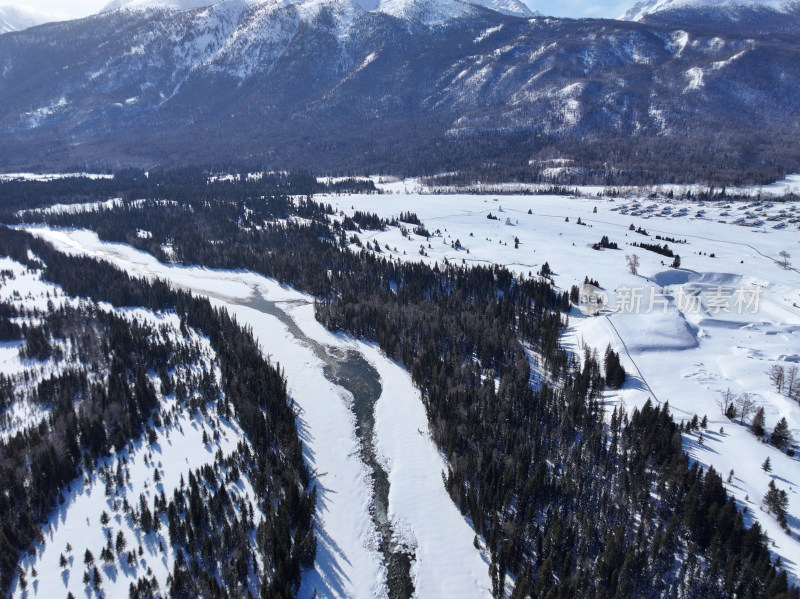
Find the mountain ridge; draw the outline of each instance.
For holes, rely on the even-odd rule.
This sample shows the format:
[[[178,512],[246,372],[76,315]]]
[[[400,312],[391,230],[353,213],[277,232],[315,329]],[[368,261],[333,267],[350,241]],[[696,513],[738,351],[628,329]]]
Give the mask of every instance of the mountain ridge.
[[[521,18],[452,0],[434,6],[455,11],[427,12],[423,3],[411,1],[398,6],[422,11],[368,11],[352,0],[277,4],[227,0],[210,7],[183,11],[113,11],[65,24],[51,24],[0,40],[0,130],[6,139],[0,157],[5,169],[51,165],[112,167],[121,165],[246,163],[265,167],[425,174],[477,167],[538,177],[540,163],[564,157],[597,172],[633,172],[645,179],[708,176],[772,178],[798,168],[797,135],[800,42],[791,15],[782,16],[787,32],[778,37],[713,25]]]
[[[737,14],[750,11],[772,11],[780,13],[792,12],[800,9],[800,3],[795,0],[642,0],[629,9],[620,19],[631,21],[639,21],[660,13],[665,13],[685,11],[712,11],[730,18],[736,18]]]
[[[502,14],[526,17],[542,16],[538,13],[531,10],[520,0],[354,0],[365,11],[383,12],[401,18],[423,14],[439,15],[434,19],[422,19],[436,24],[465,14],[468,10],[464,5],[481,6]],[[144,10],[151,9],[163,9],[179,11],[186,11],[211,7],[219,3],[219,0],[113,0],[101,10],[100,14],[122,9]],[[244,0],[245,4],[261,7],[268,6],[275,8],[292,4],[301,5],[308,4],[308,0]]]

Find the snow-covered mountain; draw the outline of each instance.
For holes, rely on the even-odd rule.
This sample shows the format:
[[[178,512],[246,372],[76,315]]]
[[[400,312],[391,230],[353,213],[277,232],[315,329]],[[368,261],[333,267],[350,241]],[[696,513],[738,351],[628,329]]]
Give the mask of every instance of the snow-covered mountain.
[[[529,7],[519,0],[470,0],[472,3],[480,5],[503,14],[527,17],[542,16],[538,11],[532,11]]]
[[[54,21],[63,20],[63,18],[54,14],[34,10],[21,6],[0,6],[0,34],[10,32],[23,30],[41,24]]]
[[[214,4],[219,0],[112,0],[100,11],[101,13],[108,12],[121,8],[146,9],[160,8],[180,11],[206,7]]]
[[[427,24],[438,24],[451,19],[468,15],[475,4],[503,14],[525,17],[540,16],[537,12],[531,10],[520,0],[354,0],[365,11],[378,11],[401,18],[411,18]],[[220,0],[114,0],[103,8],[102,12],[109,12],[120,8],[139,9],[163,9],[183,11],[212,6]],[[243,0],[244,4],[273,9],[292,4],[321,4],[318,0],[307,1],[277,0]]]
[[[743,10],[748,11],[760,11],[767,10],[781,12],[787,12],[798,9],[800,3],[792,0],[644,0],[637,3],[620,18],[629,21],[641,21],[649,15],[675,11],[711,10],[721,14],[729,14],[733,15]]]
[[[534,19],[510,15],[459,0],[383,0],[371,9],[360,0],[307,0],[303,2],[224,0],[207,7],[158,10],[113,10],[67,24],[49,24],[32,32],[0,37],[0,163],[7,168],[42,163],[111,165],[124,163],[251,161],[277,168],[386,170],[403,163],[410,169],[451,169],[453,155],[462,162],[514,164],[526,169],[542,160],[541,150],[560,158],[580,153],[580,161],[604,165],[611,145],[618,163],[633,161],[645,170],[671,171],[670,160],[685,161],[679,172],[717,161],[722,172],[762,165],[790,172],[800,157],[800,40],[797,15],[772,11],[770,26],[782,32],[780,38],[747,28],[751,22],[709,21],[698,25],[689,20],[629,22]],[[630,138],[649,148],[636,152]]]

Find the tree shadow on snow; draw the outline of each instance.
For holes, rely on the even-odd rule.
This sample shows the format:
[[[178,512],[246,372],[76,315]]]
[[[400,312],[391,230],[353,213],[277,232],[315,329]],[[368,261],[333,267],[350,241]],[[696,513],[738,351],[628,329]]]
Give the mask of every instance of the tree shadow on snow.
[[[345,585],[349,580],[339,563],[351,564],[343,551],[321,526],[316,526],[317,540],[317,549],[314,569],[307,572],[304,576],[299,597],[310,597],[315,594],[319,598],[327,597],[336,598],[348,596],[348,590]]]

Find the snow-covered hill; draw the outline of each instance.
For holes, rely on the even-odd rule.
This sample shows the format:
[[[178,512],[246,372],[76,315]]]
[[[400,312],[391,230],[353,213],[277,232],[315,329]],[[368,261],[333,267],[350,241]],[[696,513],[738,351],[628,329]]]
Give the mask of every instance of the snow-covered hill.
[[[247,476],[229,478],[231,473],[220,461],[231,457],[242,444],[250,445],[244,432],[215,401],[198,412],[166,388],[154,371],[148,374],[161,402],[144,435],[129,442],[70,482],[62,492],[60,504],[42,526],[43,535],[35,550],[22,556],[19,575],[11,594],[17,597],[59,597],[68,593],[79,597],[90,587],[83,576],[88,574],[96,591],[103,590],[108,597],[128,596],[129,586],[140,581],[166,588],[180,550],[159,525],[144,527],[130,508],[137,510],[159,505],[159,500],[183,492],[185,482],[191,480],[203,466],[221,468],[237,505],[262,513]],[[7,258],[0,258],[0,300],[14,306],[21,314],[37,309],[39,316],[25,324],[35,323],[42,315],[66,309],[109,314],[109,318],[121,318],[131,326],[145,325],[159,331],[165,344],[197,352],[197,360],[171,375],[188,381],[201,372],[213,373],[215,379],[221,375],[214,365],[216,356],[207,338],[184,325],[176,314],[155,313],[142,308],[118,309],[106,304],[90,304],[84,299],[67,296],[60,287],[43,281],[40,273]],[[56,410],[34,394],[38,384],[77,367],[86,368],[92,380],[103,380],[108,374],[79,361],[86,360],[85,348],[68,338],[50,340],[52,352],[47,359],[23,357],[24,342],[3,342],[0,351],[0,372],[19,388],[15,402],[1,412],[0,439],[6,440],[54,416]],[[116,539],[114,555],[104,553],[108,539]],[[91,328],[81,334],[91,336]]]
[[[0,6],[0,34],[15,31],[23,30],[38,25],[49,22],[63,20],[63,18],[55,14],[41,11],[37,11],[23,6]]]
[[[723,14],[727,12],[734,14],[742,9],[757,10],[771,10],[779,12],[785,12],[797,8],[799,4],[793,0],[644,0],[637,3],[619,18],[630,21],[640,21],[652,14],[672,11],[695,10],[704,10],[711,9]]]
[[[312,560],[315,542],[311,531],[314,501],[282,375],[264,358],[255,340],[225,313],[215,312],[210,304],[140,280],[134,282],[120,271],[68,256],[24,234],[6,230],[0,256],[0,444],[5,492],[0,517],[4,531],[15,530],[0,553],[0,582],[3,596],[35,597],[94,594],[111,597],[129,596],[131,586],[143,597],[168,587],[174,595],[201,596],[207,587],[222,584],[245,595],[267,595],[270,586],[299,585],[299,564],[287,575],[280,564]],[[200,559],[206,577],[192,578],[186,568]],[[279,543],[292,544],[293,551],[270,552]],[[242,394],[239,389],[258,386],[258,394]],[[233,361],[249,363],[248,368],[233,367]],[[291,488],[291,506],[282,492]],[[240,378],[241,388],[230,382]]]

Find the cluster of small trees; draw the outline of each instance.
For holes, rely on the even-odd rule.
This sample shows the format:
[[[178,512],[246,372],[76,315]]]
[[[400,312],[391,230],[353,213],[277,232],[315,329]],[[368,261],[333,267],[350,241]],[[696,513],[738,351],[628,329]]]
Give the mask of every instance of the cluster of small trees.
[[[729,388],[720,394],[717,404],[724,415],[733,421],[738,417],[740,424],[745,425],[752,413],[753,417],[750,423],[751,430],[758,438],[763,438],[767,434],[764,411],[763,407],[759,407],[749,394],[745,392],[737,395]],[[793,442],[786,418],[782,417],[776,424],[769,437],[770,442],[776,447],[782,450],[788,448]]]
[[[593,244],[592,248],[596,250],[605,249],[618,249],[618,246],[616,242],[611,242],[607,235],[603,235],[600,242]]]
[[[666,243],[662,245],[658,244],[652,244],[644,242],[639,243],[634,241],[631,245],[637,247],[668,257],[675,257],[673,252]]]
[[[674,261],[669,265],[673,268],[680,268],[681,264],[681,259],[679,255],[673,253],[666,243],[662,245],[657,244],[641,243],[634,242],[630,245],[651,251],[667,257],[672,257]],[[632,274],[638,274],[638,258],[635,254],[633,257],[627,255],[629,269]],[[636,264],[631,263],[634,258],[636,260]]]
[[[738,396],[728,389],[722,393],[717,403],[724,414],[732,420],[738,416],[741,424],[745,424],[750,414],[754,414],[750,425],[752,433],[761,439],[766,437],[765,416],[763,407],[757,407],[755,402],[747,393],[743,393]],[[774,483],[771,479],[764,502],[769,512],[773,513],[784,528],[788,530],[786,519],[786,511],[788,507],[788,499],[785,491],[776,488]],[[787,449],[793,441],[786,417],[782,417],[776,424],[768,438],[771,444],[781,450]],[[771,462],[768,456],[761,467],[767,472],[771,472]]]
[[[649,236],[649,234],[645,229],[641,227],[637,227],[633,224],[629,225],[629,230],[645,236]]]
[[[416,213],[409,211],[401,212],[398,218],[399,222],[409,223],[415,225],[422,225],[421,221]]]
[[[685,244],[687,243],[686,239],[680,240],[682,239],[677,239],[673,237],[667,236],[663,236],[659,234],[655,235],[656,240],[660,240],[667,241],[672,243],[681,244]]]

